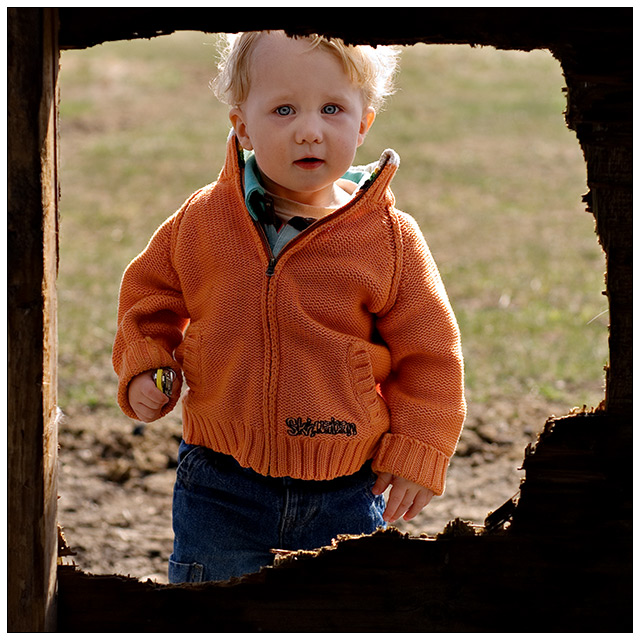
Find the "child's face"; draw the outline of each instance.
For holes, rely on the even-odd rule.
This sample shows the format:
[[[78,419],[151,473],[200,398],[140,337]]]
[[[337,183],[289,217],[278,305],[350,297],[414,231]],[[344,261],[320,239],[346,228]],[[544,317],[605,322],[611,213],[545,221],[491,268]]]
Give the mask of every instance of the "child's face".
[[[302,203],[329,207],[336,202],[335,183],[348,169],[375,116],[374,110],[364,104],[361,90],[353,84],[337,58],[327,51],[318,48],[310,49],[308,41],[292,39],[278,33],[268,33],[261,37],[253,51],[250,71],[251,85],[245,103],[230,110],[230,119],[243,147],[254,152],[266,188],[276,194]]]

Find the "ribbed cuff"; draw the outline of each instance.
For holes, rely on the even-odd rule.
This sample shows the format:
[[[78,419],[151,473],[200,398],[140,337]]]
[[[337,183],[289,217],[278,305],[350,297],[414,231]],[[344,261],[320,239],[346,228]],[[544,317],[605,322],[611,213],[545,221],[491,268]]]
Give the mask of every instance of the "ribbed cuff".
[[[128,396],[128,386],[133,377],[142,373],[160,368],[172,368],[176,374],[176,379],[174,383],[174,389],[180,389],[182,384],[182,376],[180,367],[175,359],[154,341],[149,338],[148,339],[131,344],[123,355],[121,368],[119,372],[118,403],[125,415],[135,420],[139,420],[129,403]],[[176,406],[180,393],[174,393],[172,399],[164,406],[160,418],[167,414]]]
[[[373,471],[377,473],[386,472],[396,475],[431,489],[437,495],[444,493],[446,473],[450,458],[430,445],[400,434],[387,433],[383,437],[372,465]]]

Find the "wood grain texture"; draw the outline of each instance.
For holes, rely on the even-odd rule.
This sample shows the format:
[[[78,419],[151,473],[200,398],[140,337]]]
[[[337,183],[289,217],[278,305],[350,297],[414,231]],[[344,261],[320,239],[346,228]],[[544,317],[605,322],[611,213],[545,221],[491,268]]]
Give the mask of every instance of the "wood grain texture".
[[[56,304],[58,192],[57,179],[57,84],[58,62],[56,13],[52,10],[8,10],[8,167],[9,179],[8,202],[8,417],[8,458],[10,466],[8,477],[8,627],[10,631],[40,631],[55,628],[57,474],[57,353]]]

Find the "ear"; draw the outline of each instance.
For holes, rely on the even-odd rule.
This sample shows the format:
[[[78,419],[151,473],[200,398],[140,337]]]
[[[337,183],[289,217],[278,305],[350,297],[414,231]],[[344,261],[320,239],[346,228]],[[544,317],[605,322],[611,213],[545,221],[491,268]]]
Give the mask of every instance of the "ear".
[[[233,107],[229,113],[229,118],[242,147],[246,150],[252,150],[253,148],[248,132],[243,112],[239,107]]]
[[[363,111],[363,115],[361,120],[359,132],[357,145],[359,146],[363,143],[366,136],[375,119],[376,115],[375,111],[372,107],[368,107]]]

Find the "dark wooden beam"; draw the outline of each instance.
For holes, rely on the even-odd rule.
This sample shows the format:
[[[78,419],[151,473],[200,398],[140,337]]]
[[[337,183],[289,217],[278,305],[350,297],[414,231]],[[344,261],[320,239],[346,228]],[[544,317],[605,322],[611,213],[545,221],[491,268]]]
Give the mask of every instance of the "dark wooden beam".
[[[581,538],[569,540],[561,534],[544,538],[497,535],[467,536],[430,540],[404,537],[393,531],[341,542],[331,550],[294,557],[281,566],[267,569],[232,583],[206,583],[195,585],[160,585],[117,576],[89,576],[72,567],[60,567],[60,632],[206,632],[351,633],[454,632],[463,633],[628,632],[632,629],[631,573],[623,571],[630,551],[630,539],[623,546],[614,538],[596,538],[585,531]]]
[[[8,554],[8,631],[42,631],[55,629],[55,599],[57,540],[56,525],[57,503],[57,377],[56,282],[58,258],[57,111],[57,86],[58,60],[56,11],[52,9],[8,9],[8,384]]]
[[[585,34],[593,36],[625,28],[624,21],[630,19],[632,9],[546,8],[424,8],[374,8],[370,7],[320,8],[254,8],[250,11],[240,11],[236,8],[212,7],[208,8],[61,8],[60,48],[84,48],[110,40],[149,38],[182,30],[213,32],[231,32],[266,29],[284,29],[292,33],[321,33],[355,43],[386,44],[392,43],[407,44],[419,42],[442,43],[458,43],[520,49],[549,48],[556,42],[566,42]]]

